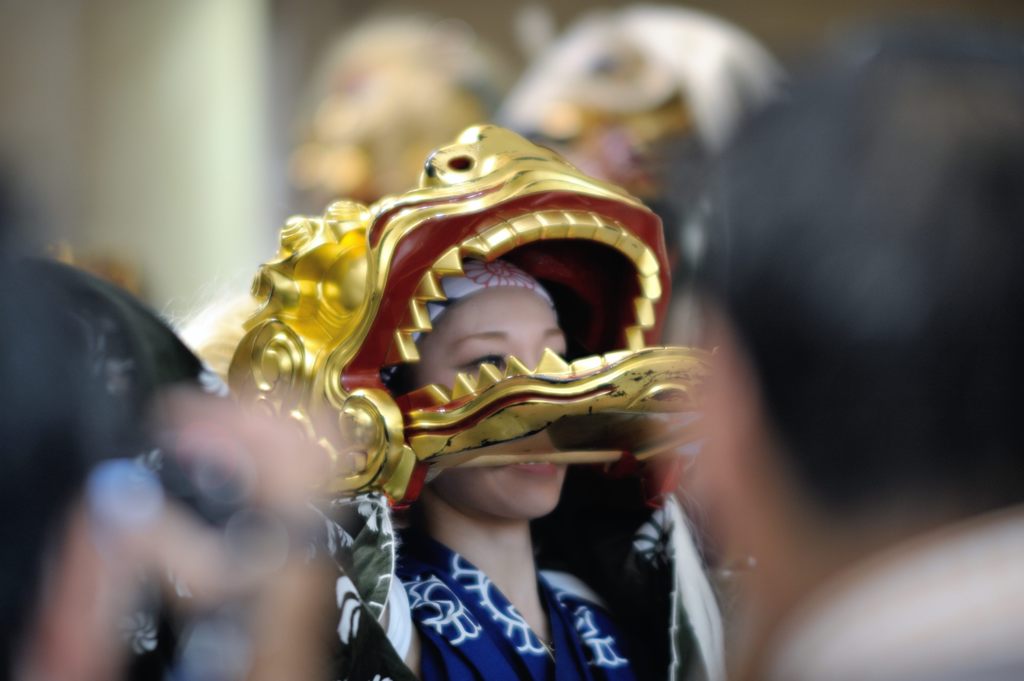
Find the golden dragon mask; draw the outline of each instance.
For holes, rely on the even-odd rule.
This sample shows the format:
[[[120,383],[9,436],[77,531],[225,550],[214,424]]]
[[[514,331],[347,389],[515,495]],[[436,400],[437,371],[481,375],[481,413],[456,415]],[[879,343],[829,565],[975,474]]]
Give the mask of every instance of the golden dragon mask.
[[[508,464],[485,445],[513,441],[574,417],[593,420],[603,414],[634,415],[693,409],[699,402],[708,359],[699,349],[657,347],[670,285],[660,221],[650,210],[621,190],[585,176],[554,153],[497,126],[467,128],[454,143],[429,155],[417,188],[368,207],[351,201],[333,202],[322,218],[292,217],[281,232],[279,254],[260,268],[252,288],[261,308],[245,323],[247,332],[233,356],[228,378],[237,394],[291,418],[322,446],[332,465],[323,489],[331,495],[380,490],[396,502],[416,498],[429,466]],[[458,374],[451,385],[430,384],[405,394],[393,394],[382,381],[382,369],[419,360],[415,337],[432,329],[427,303],[445,300],[441,278],[460,275],[467,257],[490,261],[501,256],[540,280],[553,298],[569,347],[569,361],[547,350],[537,367],[508,356],[504,370],[482,363],[476,375]],[[607,443],[602,451],[573,451],[576,461],[608,461]],[[652,453],[619,444],[611,458]],[[585,439],[573,428],[562,428],[577,450]]]

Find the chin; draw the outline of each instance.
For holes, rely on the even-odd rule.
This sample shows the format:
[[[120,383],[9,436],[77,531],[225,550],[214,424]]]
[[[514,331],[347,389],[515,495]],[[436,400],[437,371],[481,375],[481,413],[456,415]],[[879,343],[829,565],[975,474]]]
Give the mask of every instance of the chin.
[[[434,483],[435,490],[451,504],[458,507],[464,512],[508,520],[533,520],[551,513],[559,502],[566,471],[565,465],[541,464],[525,464],[493,468],[455,469],[445,471]]]
[[[565,466],[558,466],[551,464],[523,464],[503,467],[495,470],[496,478],[500,478],[500,489],[495,496],[502,502],[501,506],[506,508],[505,516],[516,519],[529,520],[540,518],[552,512],[559,502],[565,475]]]

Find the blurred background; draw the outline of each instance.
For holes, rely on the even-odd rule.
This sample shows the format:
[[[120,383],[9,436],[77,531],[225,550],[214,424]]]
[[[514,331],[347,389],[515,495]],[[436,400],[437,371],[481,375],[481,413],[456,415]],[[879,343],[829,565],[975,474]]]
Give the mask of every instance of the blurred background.
[[[370,202],[384,193],[409,187],[426,150],[450,139],[453,130],[494,115],[525,71],[584,14],[602,8],[624,8],[630,3],[559,0],[547,3],[438,0],[420,4],[334,0],[4,0],[0,6],[0,178],[19,203],[23,222],[35,228],[39,241],[133,289],[161,312],[177,317],[221,290],[244,288],[257,265],[273,251],[276,231],[290,213],[322,210],[325,201],[341,192]],[[1024,25],[1024,3],[1019,0],[698,0],[685,4],[662,4],[708,11],[736,25],[758,40],[784,69],[850,27],[882,19],[914,17]],[[564,112],[541,123],[566,127]]]

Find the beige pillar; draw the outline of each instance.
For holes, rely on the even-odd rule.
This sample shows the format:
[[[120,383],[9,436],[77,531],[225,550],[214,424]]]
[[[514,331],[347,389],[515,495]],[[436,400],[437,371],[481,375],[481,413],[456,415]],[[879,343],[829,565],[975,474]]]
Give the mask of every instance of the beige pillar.
[[[217,287],[232,281],[244,286],[256,264],[270,253],[275,224],[269,207],[267,104],[268,9],[266,0],[175,0],[171,2],[139,2],[135,0],[92,0],[82,5],[82,104],[80,164],[84,201],[80,232],[71,236],[73,245],[84,252],[112,254],[139,267],[147,300],[159,310],[178,316]]]

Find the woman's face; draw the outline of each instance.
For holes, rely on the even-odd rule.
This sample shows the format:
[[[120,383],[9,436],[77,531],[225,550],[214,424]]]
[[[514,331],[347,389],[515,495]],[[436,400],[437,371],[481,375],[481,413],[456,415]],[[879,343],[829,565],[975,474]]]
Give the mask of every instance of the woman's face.
[[[506,358],[512,354],[532,368],[539,362],[545,347],[563,355],[567,346],[553,309],[537,294],[523,288],[500,287],[482,290],[453,305],[438,318],[433,330],[419,341],[420,362],[414,366],[414,377],[418,386],[433,383],[452,386],[457,371],[475,376],[481,363],[491,363],[504,371]],[[455,468],[444,471],[431,485],[431,489],[448,503],[466,514],[502,519],[528,520],[549,514],[557,505],[565,475],[565,466],[550,464],[522,464],[501,467]],[[544,436],[529,438],[530,449],[544,448]],[[519,445],[515,442],[499,446],[503,451],[514,452]]]

